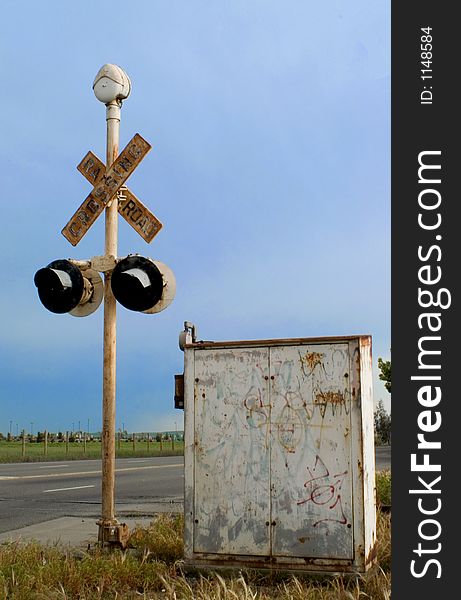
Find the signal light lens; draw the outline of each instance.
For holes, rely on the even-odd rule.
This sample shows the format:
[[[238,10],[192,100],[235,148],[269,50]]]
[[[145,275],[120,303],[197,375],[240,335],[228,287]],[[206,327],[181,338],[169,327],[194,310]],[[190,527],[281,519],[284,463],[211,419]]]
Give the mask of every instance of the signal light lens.
[[[69,312],[79,304],[84,288],[84,284],[83,277],[79,269],[66,259],[52,261],[48,266],[37,271],[34,277],[34,282],[38,290],[39,297],[43,305],[52,312],[60,314]]]
[[[143,312],[153,307],[161,299],[164,286],[163,277],[161,272],[152,260],[141,256],[131,255],[119,261],[112,272],[111,283],[112,291],[117,301],[125,307],[130,310]]]

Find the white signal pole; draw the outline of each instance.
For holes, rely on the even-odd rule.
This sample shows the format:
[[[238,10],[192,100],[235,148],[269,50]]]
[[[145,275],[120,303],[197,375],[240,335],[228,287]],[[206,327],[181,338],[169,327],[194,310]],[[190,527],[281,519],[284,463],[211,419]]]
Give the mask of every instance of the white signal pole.
[[[105,273],[104,310],[104,327],[103,342],[104,346],[103,373],[102,441],[102,505],[98,539],[100,543],[116,543],[125,546],[128,536],[128,526],[119,523],[115,516],[115,443],[116,411],[116,301],[111,290],[111,270]],[[106,105],[107,138],[106,143],[106,167],[108,170],[119,154],[119,131],[122,100],[128,97],[131,89],[131,81],[121,68],[115,65],[107,64],[102,67],[96,76],[93,86],[96,97]],[[116,258],[118,250],[118,200],[116,195],[105,209],[105,246],[104,253],[106,258]]]

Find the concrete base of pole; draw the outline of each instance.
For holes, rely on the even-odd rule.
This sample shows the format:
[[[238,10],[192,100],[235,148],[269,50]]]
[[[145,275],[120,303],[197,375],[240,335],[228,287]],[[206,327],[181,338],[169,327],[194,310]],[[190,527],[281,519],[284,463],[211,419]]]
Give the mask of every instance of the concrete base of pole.
[[[99,526],[98,537],[98,542],[101,547],[108,546],[112,547],[116,546],[125,549],[127,546],[130,535],[128,525],[125,523],[119,523],[116,519],[112,522],[100,520],[95,523]]]

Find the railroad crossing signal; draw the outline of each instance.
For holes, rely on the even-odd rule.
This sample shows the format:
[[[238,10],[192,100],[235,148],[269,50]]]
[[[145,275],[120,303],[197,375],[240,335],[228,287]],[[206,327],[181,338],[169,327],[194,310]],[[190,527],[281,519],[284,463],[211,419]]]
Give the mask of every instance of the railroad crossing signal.
[[[93,83],[95,97],[106,105],[107,138],[106,145],[106,164],[89,151],[77,168],[93,186],[92,190],[62,230],[62,234],[75,247],[101,213],[106,212],[104,255],[87,260],[56,260],[37,272],[34,279],[41,302],[52,312],[84,316],[96,310],[104,296],[103,366],[101,519],[97,522],[99,526],[98,539],[100,543],[118,544],[125,548],[128,540],[128,526],[115,518],[115,467],[116,299],[128,309],[148,313],[160,312],[172,302],[177,284],[170,268],[158,261],[136,255],[117,259],[117,211],[149,244],[162,227],[160,222],[124,184],[152,147],[140,134],[135,134],[122,152],[118,155],[119,129],[122,101],[130,95],[131,83],[126,73],[118,65],[106,64],[99,71]],[[104,273],[104,285],[99,272]]]
[[[136,134],[107,170],[99,177],[95,177],[95,183],[93,189],[62,230],[62,234],[75,247],[98,217],[116,195],[122,186],[151,148],[151,145],[138,134]]]

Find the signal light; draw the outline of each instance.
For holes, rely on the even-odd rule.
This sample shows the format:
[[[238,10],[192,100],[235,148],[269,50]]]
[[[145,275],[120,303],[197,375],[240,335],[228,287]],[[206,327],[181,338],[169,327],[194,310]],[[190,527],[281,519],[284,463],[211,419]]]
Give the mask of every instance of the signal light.
[[[88,268],[82,271],[69,260],[59,259],[52,262],[45,267],[37,271],[34,277],[34,282],[37,288],[40,300],[45,307],[52,312],[60,314],[69,312],[72,316],[86,316],[98,309],[103,297],[103,285],[102,280],[98,272]]]
[[[36,272],[34,280],[42,304],[52,312],[60,314],[68,312],[74,316],[86,316],[98,309],[104,294],[104,285],[98,270],[110,275],[110,283],[115,299],[127,309],[147,313],[156,313],[165,309],[174,299],[176,288],[175,276],[169,267],[163,263],[137,255],[130,255],[119,260],[112,258],[113,264],[101,260],[101,257],[93,257],[90,261],[56,260]]]
[[[165,308],[171,303],[175,296],[176,284],[174,275],[169,267],[159,261],[137,255],[129,255],[119,261],[113,270],[111,278],[111,288],[116,300],[127,309],[147,313],[154,313],[159,312]]]

